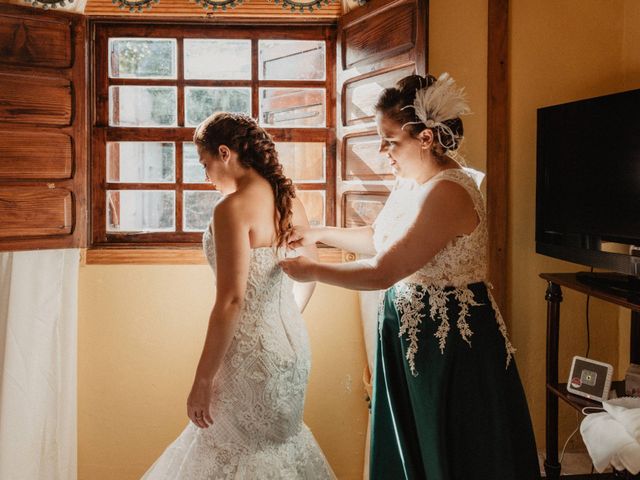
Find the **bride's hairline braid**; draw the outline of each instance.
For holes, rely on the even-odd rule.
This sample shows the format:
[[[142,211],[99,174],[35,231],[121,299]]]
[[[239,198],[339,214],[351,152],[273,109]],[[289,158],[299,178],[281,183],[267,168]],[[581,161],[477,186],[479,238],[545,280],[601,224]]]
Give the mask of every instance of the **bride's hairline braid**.
[[[285,245],[292,231],[292,198],[296,197],[293,182],[283,174],[277,151],[271,136],[251,117],[241,114],[225,112],[217,112],[207,119],[195,130],[194,141],[209,149],[216,145],[226,144],[238,153],[238,158],[243,166],[253,168],[264,178],[268,181],[273,190],[276,209],[275,223],[276,231],[276,242],[278,246]],[[233,129],[227,132],[227,141],[212,142],[213,139],[207,138],[212,128],[224,121],[230,121],[234,123]],[[242,131],[237,133],[239,127]],[[220,136],[225,137],[221,132]]]
[[[271,185],[274,192],[276,204],[276,221],[277,231],[276,233],[278,245],[286,244],[292,230],[292,198],[295,197],[295,191],[292,180],[286,177],[283,173],[277,150],[270,134],[251,119],[247,124],[248,132],[254,133],[250,137],[253,141],[254,156],[263,158],[267,161],[263,163],[252,163],[251,166],[257,170]],[[263,166],[268,167],[269,171],[257,169],[256,166]]]

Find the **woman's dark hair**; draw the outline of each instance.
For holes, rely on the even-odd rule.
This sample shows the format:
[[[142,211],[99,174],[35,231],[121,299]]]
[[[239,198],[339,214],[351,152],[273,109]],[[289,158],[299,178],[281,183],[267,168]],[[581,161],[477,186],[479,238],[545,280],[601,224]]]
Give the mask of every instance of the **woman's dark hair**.
[[[225,145],[238,154],[239,161],[243,166],[253,168],[268,181],[274,192],[276,208],[276,239],[279,246],[285,244],[292,230],[292,200],[295,196],[295,190],[292,181],[283,174],[282,169],[274,143],[270,135],[252,118],[246,115],[226,112],[219,112],[210,116],[199,125],[194,134],[194,143],[199,144],[211,154],[218,155],[218,146]]]
[[[417,116],[413,107],[417,91],[431,86],[438,80],[430,74],[425,77],[418,75],[410,75],[399,80],[394,87],[386,88],[381,92],[375,105],[375,109],[390,119],[403,126],[406,131],[413,137],[417,137],[419,133],[428,128]],[[434,139],[432,152],[439,163],[445,163],[448,152],[455,152],[460,145],[464,135],[462,119],[456,117],[442,122],[450,128],[453,136],[446,130],[438,126],[433,127]]]

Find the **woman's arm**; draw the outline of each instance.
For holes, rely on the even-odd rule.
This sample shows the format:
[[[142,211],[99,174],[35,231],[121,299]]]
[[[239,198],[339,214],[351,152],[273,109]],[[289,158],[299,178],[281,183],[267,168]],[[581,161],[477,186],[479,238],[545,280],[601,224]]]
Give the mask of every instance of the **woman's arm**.
[[[334,247],[359,254],[374,255],[376,254],[373,242],[373,229],[369,226],[349,228],[331,227],[316,227],[312,228],[308,227],[300,226],[296,224],[293,235],[290,240],[290,246],[294,248],[319,242]]]
[[[293,288],[293,294],[297,305],[298,305],[300,312],[304,312],[305,309],[315,289],[316,282],[295,282]],[[298,198],[294,198],[292,204],[293,215],[292,220],[294,225],[300,226],[304,228],[309,228],[308,218],[302,202]],[[316,244],[310,244],[306,246],[301,246],[296,249],[300,255],[315,261],[318,259]]]
[[[210,425],[212,420],[209,410],[214,379],[222,363],[235,332],[239,314],[243,304],[249,267],[250,252],[249,225],[243,222],[240,203],[231,195],[217,204],[214,214],[214,222],[217,274],[215,303],[209,318],[209,323],[201,356],[198,364],[192,389],[187,404],[189,418],[198,426],[204,428]]]
[[[324,227],[321,236],[321,242],[347,251],[359,254],[372,255],[376,254],[375,248],[373,242],[373,229],[369,226],[344,228],[334,227]]]
[[[461,235],[471,233],[476,227],[479,221],[472,200],[463,187],[448,181],[438,181],[425,194],[425,198],[416,219],[405,235],[388,249],[370,260],[340,264],[324,264],[303,260],[290,259],[281,263],[284,270],[295,279],[301,281],[315,280],[356,290],[374,290],[385,289],[416,271],[427,263],[452,240]]]

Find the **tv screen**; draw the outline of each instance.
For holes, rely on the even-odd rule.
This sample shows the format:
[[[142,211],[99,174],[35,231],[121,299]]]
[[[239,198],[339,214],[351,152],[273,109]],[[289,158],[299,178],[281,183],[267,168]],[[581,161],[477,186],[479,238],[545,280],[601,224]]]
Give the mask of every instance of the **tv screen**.
[[[640,245],[640,89],[538,109],[537,121],[536,252],[578,263],[640,276],[640,257],[634,257],[629,248],[620,253],[607,253],[606,241],[624,245]]]

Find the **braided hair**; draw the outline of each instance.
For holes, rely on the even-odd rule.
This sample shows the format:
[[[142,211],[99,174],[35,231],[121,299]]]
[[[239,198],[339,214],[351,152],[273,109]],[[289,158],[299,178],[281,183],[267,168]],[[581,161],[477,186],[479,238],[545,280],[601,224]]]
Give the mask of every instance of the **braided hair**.
[[[241,165],[252,168],[268,181],[274,193],[276,209],[276,238],[278,246],[285,245],[292,230],[292,198],[296,197],[293,182],[284,175],[272,137],[252,118],[247,115],[227,112],[217,112],[210,116],[199,125],[194,134],[194,143],[201,145],[204,149],[212,154],[217,154],[219,146],[224,145],[237,153]]]
[[[430,87],[438,80],[430,74],[425,77],[418,75],[410,75],[398,81],[394,87],[384,89],[380,94],[374,109],[405,127],[404,127],[412,137],[417,138],[418,134],[428,127],[417,117],[414,108],[405,108],[414,104],[418,90]],[[455,154],[461,143],[464,135],[463,124],[459,116],[442,122],[450,128],[450,132],[438,126],[432,128],[435,139],[431,150],[437,162],[442,164],[447,162],[447,154]]]

